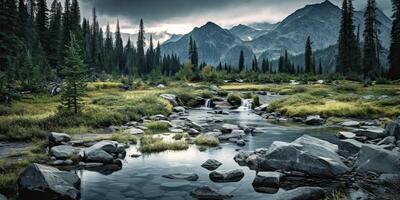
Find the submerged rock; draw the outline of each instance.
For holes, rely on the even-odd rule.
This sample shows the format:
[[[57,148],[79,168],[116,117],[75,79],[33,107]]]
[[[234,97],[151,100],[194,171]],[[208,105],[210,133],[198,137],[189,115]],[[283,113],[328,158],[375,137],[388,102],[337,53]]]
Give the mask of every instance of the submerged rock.
[[[337,135],[338,138],[343,139],[352,139],[356,137],[356,134],[352,133],[353,132],[348,132],[340,131]]]
[[[274,200],[321,200],[325,198],[325,192],[322,188],[318,187],[300,187],[295,189],[287,191],[277,194]]]
[[[231,171],[220,172],[214,171],[209,174],[209,177],[212,181],[217,182],[237,182],[241,180],[244,176],[244,174],[243,170],[239,169],[235,170],[231,170]]]
[[[245,135],[245,134],[243,130],[233,130],[231,133],[227,134],[225,134],[218,136],[218,139],[223,140],[228,140],[232,138],[236,138],[236,139],[240,138]]]
[[[385,130],[379,127],[369,126],[371,127],[363,127],[366,129],[357,129],[353,130],[353,134],[354,133],[358,136],[364,136],[368,138],[368,139],[372,139],[381,138],[385,137],[385,133],[384,132]]]
[[[322,119],[319,115],[316,115],[312,116],[307,116],[307,117],[304,122],[308,125],[321,125],[323,123],[324,119]]]
[[[228,124],[223,124],[222,127],[221,132],[224,133],[230,133],[234,130],[239,130],[239,126],[238,125]]]
[[[192,197],[202,200],[220,200],[229,199],[233,197],[234,196],[225,193],[219,192],[207,186],[200,186],[195,189],[190,193]]]
[[[342,122],[341,125],[345,127],[358,127],[362,124],[360,122],[356,121],[344,121],[346,122]]]
[[[73,200],[78,200],[80,197],[80,193],[79,189],[80,181],[79,177],[73,173],[61,171],[55,168],[38,164],[31,164],[21,173],[18,179],[18,190],[20,199],[42,199]]]
[[[162,177],[170,179],[178,179],[190,181],[197,181],[199,177],[197,174],[193,173],[186,173],[188,174],[180,173],[175,173],[173,174],[163,175]]]
[[[51,132],[48,136],[49,144],[50,146],[54,146],[64,144],[70,141],[71,141],[71,137],[68,134],[62,133]]]
[[[383,149],[376,145],[366,144],[362,146],[358,156],[354,165],[357,172],[362,173],[373,172],[377,173],[400,174],[400,152],[395,152]]]
[[[279,189],[280,184],[282,177],[283,179],[283,174],[278,172],[259,172],[256,176],[252,183],[252,184],[254,188],[257,192],[270,193],[276,193]]]
[[[215,170],[220,166],[222,165],[222,163],[214,159],[209,159],[201,165],[204,168],[210,170],[210,171]]]

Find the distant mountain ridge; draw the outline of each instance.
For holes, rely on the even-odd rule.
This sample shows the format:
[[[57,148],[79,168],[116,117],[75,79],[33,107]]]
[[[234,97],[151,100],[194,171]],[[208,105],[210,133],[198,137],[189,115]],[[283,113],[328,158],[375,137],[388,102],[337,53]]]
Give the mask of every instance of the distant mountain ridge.
[[[259,60],[263,58],[276,59],[286,48],[291,55],[298,55],[303,53],[306,37],[311,36],[314,50],[325,49],[337,43],[340,26],[341,14],[341,9],[327,0],[321,3],[317,4],[308,5],[296,11],[277,24],[261,23],[246,25],[241,24],[228,30],[222,28],[213,22],[209,22],[203,26],[194,28],[191,32],[173,41],[166,41],[161,47],[163,53],[168,54],[172,52],[178,54],[182,61],[187,61],[188,53],[188,42],[190,35],[196,41],[200,59],[207,63],[215,66],[220,62],[230,64],[237,66],[240,50],[244,50],[246,65],[249,66],[254,55],[256,55]],[[378,19],[381,23],[380,28],[381,33],[380,38],[385,49],[389,46],[390,40],[391,20],[382,11],[378,10]],[[359,24],[360,28],[360,35],[362,40],[362,32],[364,28],[364,23],[363,12],[357,11],[354,18],[356,29]]]

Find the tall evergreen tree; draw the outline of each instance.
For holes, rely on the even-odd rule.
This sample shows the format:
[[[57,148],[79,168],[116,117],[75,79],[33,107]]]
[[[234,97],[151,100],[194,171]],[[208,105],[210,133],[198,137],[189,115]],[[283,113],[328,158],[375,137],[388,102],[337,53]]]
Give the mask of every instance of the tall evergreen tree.
[[[46,0],[37,0],[37,6],[36,23],[37,31],[41,44],[41,45],[46,52],[49,53],[49,41],[48,43],[49,35],[48,36],[49,21],[47,4]]]
[[[390,67],[388,75],[389,75],[389,78],[394,79],[400,79],[400,27],[400,1],[398,0],[392,0],[393,8],[393,23],[391,33],[391,42],[389,58]]]
[[[88,71],[83,59],[81,56],[82,54],[81,49],[79,43],[75,38],[74,34],[71,33],[70,44],[66,48],[65,62],[63,67],[62,72],[64,78],[65,86],[61,98],[61,103],[60,110],[70,112],[77,114],[81,110],[82,106],[82,99],[85,94],[86,85],[87,79],[87,73]]]
[[[112,35],[109,24],[107,24],[106,30],[105,47],[104,45],[105,53],[105,68],[106,72],[111,73],[116,70],[114,68],[113,70],[114,56],[113,40]]]
[[[71,32],[75,35],[78,42],[81,42],[83,38],[82,32],[80,24],[81,24],[81,19],[79,1],[77,0],[72,0],[70,11],[70,24]]]
[[[193,65],[195,71],[196,70],[197,70],[199,63],[197,48],[197,46],[195,40],[191,37],[193,36],[190,36],[189,41],[189,59],[191,64]]]
[[[245,61],[244,54],[243,50],[240,51],[239,60],[238,67],[240,72],[243,72],[241,71],[245,70]]]
[[[139,74],[144,75],[142,74],[146,73],[146,65],[144,47],[145,49],[145,33],[144,28],[143,21],[141,18],[140,22],[138,35],[137,46],[137,60],[136,58],[138,70]]]
[[[62,34],[63,40],[63,44],[62,46],[64,50],[64,54],[65,52],[65,46],[69,45],[70,36],[71,28],[71,5],[70,0],[65,0],[64,5],[64,11],[62,19],[62,24],[63,36]]]
[[[155,52],[155,65],[158,67],[160,67],[161,61],[161,49],[159,41],[158,40],[157,45]]]
[[[252,62],[252,70],[255,72],[257,72],[259,67],[258,66],[258,62],[256,56],[254,55]]]
[[[376,13],[376,4],[375,0],[368,0],[368,2],[364,17],[365,22],[364,39],[364,46],[363,50],[364,54],[363,61],[363,66],[364,78],[372,78],[376,75],[379,70],[378,63],[379,63],[378,58],[378,48],[379,38],[377,38],[378,35]]]
[[[147,49],[146,56],[147,72],[151,72],[154,69],[155,65],[155,52],[154,48],[152,35],[150,35],[150,37],[149,48]]]
[[[118,19],[117,22],[115,34],[115,61],[117,68],[118,66],[118,71],[119,73],[123,73],[125,71],[124,67],[123,54],[123,43],[120,30],[119,21]]]
[[[305,47],[305,72],[308,73],[312,73],[313,69],[312,71],[313,66],[312,59],[313,55],[312,57],[312,48],[311,44],[312,45],[311,41],[310,36],[308,36]]]
[[[49,51],[48,58],[50,66],[54,69],[58,68],[60,66],[61,56],[61,50],[63,47],[61,46],[62,40],[62,6],[60,2],[57,1],[59,0],[54,0],[51,5],[50,16],[49,37]]]

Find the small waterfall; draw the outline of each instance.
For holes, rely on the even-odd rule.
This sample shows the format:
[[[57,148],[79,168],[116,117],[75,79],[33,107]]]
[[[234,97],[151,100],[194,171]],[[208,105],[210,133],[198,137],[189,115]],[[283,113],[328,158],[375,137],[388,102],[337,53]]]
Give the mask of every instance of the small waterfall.
[[[204,106],[206,108],[211,108],[211,99],[206,99]]]
[[[240,111],[247,111],[252,109],[252,99],[242,99],[241,104],[241,106],[237,109]]]

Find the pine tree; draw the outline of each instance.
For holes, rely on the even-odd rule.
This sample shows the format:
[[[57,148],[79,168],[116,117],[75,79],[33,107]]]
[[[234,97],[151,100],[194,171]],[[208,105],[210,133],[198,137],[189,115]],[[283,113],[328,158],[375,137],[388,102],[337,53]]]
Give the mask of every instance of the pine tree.
[[[319,67],[317,68],[319,68],[318,72],[320,73],[318,74],[323,74],[323,72],[322,61],[320,57],[319,62]]]
[[[149,48],[147,49],[146,56],[147,72],[149,72],[153,71],[153,70],[155,66],[155,52],[154,48],[152,35],[150,35],[150,37]]]
[[[312,61],[312,48],[311,44],[312,46],[311,40],[309,35],[306,42],[305,51],[305,72],[308,73],[312,73],[313,64]]]
[[[62,34],[63,40],[63,44],[62,46],[64,50],[63,54],[64,52],[65,54],[65,46],[69,45],[70,36],[71,28],[71,7],[70,0],[65,0],[64,5],[64,11],[62,19],[62,24],[63,36]]]
[[[140,21],[138,37],[137,44],[137,57],[136,61],[137,61],[138,72],[142,75],[146,73],[146,65],[144,47],[145,49],[145,33],[144,29],[143,20],[141,19]]]
[[[59,0],[54,0],[52,4],[51,5],[50,16],[49,37],[49,51],[48,58],[50,66],[54,69],[58,69],[61,63],[60,64],[61,58],[61,53],[62,45],[61,47],[62,39],[62,26],[61,22],[62,18],[62,8],[61,3],[57,1]]]
[[[379,38],[377,38],[377,33],[376,8],[375,0],[368,0],[368,4],[365,13],[364,17],[365,19],[364,42],[363,54],[364,54],[363,60],[364,72],[364,78],[373,78],[379,70],[378,69],[378,48]]]
[[[245,70],[245,62],[244,53],[242,49],[240,52],[238,67],[240,72],[243,72],[241,71]]]
[[[197,70],[199,64],[198,64],[199,62],[198,57],[197,46],[195,40],[193,40],[192,36],[190,36],[189,41],[189,58],[190,62],[193,66],[195,71]]]
[[[161,49],[159,41],[158,40],[157,45],[155,52],[155,65],[156,67],[160,67],[161,61]]]
[[[49,43],[48,41],[49,37],[48,35],[49,21],[47,4],[46,0],[37,0],[37,6],[36,23],[37,31],[41,44],[41,45],[46,52],[49,53]]]
[[[70,44],[66,48],[65,62],[63,67],[62,72],[64,79],[64,89],[61,98],[61,103],[60,110],[63,111],[72,112],[76,114],[81,110],[82,106],[82,99],[85,94],[87,78],[87,73],[88,71],[81,56],[82,54],[81,49],[79,43],[75,38],[76,37],[71,33]]]
[[[258,70],[258,62],[256,56],[254,55],[252,63],[252,70],[255,72],[259,71]]]
[[[278,60],[278,72],[280,73],[284,73],[284,65],[285,67],[284,57],[281,55]]]
[[[388,75],[389,78],[394,79],[400,79],[400,27],[400,1],[398,0],[394,0],[392,1],[393,5],[393,22],[391,34],[391,44],[389,58],[390,67]]]
[[[131,42],[130,38],[129,38],[126,45],[124,49],[124,54],[123,58],[124,62],[124,69],[123,74],[127,74],[131,75],[133,74],[134,58],[134,48]]]
[[[117,20],[117,22],[115,34],[115,62],[118,69],[117,71],[120,73],[124,73],[125,69],[124,70],[123,53],[123,42],[121,36],[120,28],[119,24],[119,20]]]
[[[72,0],[72,2],[70,10],[70,19],[71,31],[76,37],[79,43],[82,39],[82,32],[80,24],[81,22],[80,9],[78,0]]]

